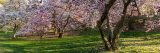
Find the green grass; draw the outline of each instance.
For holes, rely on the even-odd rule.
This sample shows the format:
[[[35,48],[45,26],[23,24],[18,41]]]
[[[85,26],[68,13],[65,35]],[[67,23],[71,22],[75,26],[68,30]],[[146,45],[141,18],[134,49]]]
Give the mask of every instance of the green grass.
[[[148,33],[142,32],[125,32],[127,33],[123,33],[121,37],[121,48],[120,52],[123,53],[160,53],[160,33],[158,32],[152,32]]]
[[[55,38],[49,39],[45,38],[41,40],[36,40],[20,39],[14,40],[10,38],[10,37],[14,34],[10,32],[8,33],[0,33],[0,53],[102,53],[98,51],[102,48],[103,48],[103,44],[98,33],[99,32],[91,31],[87,31],[87,33],[83,32],[79,35],[69,36],[65,36],[64,38],[60,39]],[[121,36],[120,48],[119,52],[122,53],[159,53],[160,51],[160,33],[156,32],[144,33],[146,32],[123,32]],[[30,39],[32,39],[31,37]]]
[[[0,33],[1,34],[0,37],[3,37],[0,40],[1,40],[0,43],[0,53],[54,53],[52,52],[57,53],[78,53],[82,52],[82,53],[86,52],[91,53],[89,52],[93,52],[97,53],[98,52],[97,50],[98,46],[100,49],[102,46],[102,44],[99,37],[97,36],[68,36],[67,38],[67,36],[61,39],[57,39],[55,38],[51,39],[35,40],[21,40],[23,39],[13,40],[9,38],[11,37],[7,35],[11,35],[13,33],[6,33],[8,34]]]

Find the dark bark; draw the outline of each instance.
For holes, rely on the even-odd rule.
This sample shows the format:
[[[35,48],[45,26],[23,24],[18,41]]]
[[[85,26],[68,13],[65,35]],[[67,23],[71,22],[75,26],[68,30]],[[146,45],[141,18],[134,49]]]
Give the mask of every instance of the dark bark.
[[[43,35],[40,35],[40,39],[44,38],[43,37]]]
[[[66,23],[63,25],[62,23],[62,28],[54,26],[57,24],[54,24],[55,22],[53,19],[52,24],[56,29],[57,27],[58,37],[58,38],[62,38],[63,36],[64,31],[69,22],[70,17],[69,15],[65,21]],[[55,12],[57,11],[53,11],[52,14],[52,18],[55,18],[56,13]],[[54,30],[54,29],[53,28],[53,30]]]
[[[120,34],[122,31],[124,27],[128,22],[128,16],[126,15],[127,11],[127,8],[128,6],[131,2],[131,0],[127,0],[127,3],[126,0],[123,0],[124,4],[123,15],[121,18],[121,19],[117,24],[114,30],[112,32],[112,30],[109,20],[109,16],[108,16],[110,8],[111,8],[116,0],[110,0],[108,4],[105,5],[105,11],[104,11],[102,16],[98,22],[97,25],[101,34],[101,37],[104,43],[106,48],[111,48],[114,52],[117,48],[118,50],[118,41]],[[108,40],[105,39],[105,35],[102,30],[101,28],[103,27],[101,27],[103,23],[106,19],[107,21],[107,30]]]
[[[133,3],[132,5],[134,10],[131,11],[131,16],[134,16],[132,17],[130,17],[128,24],[128,30],[135,30],[134,26],[133,28],[133,23],[135,22],[135,18],[134,18],[135,15],[133,15],[135,10],[136,11],[138,12],[138,16],[142,15],[141,14],[138,6],[136,0],[133,0],[132,4]],[[136,10],[134,8],[135,6]],[[137,19],[137,18],[136,17],[136,19]]]
[[[137,7],[138,15],[141,15],[139,8],[137,4],[136,0],[133,0],[133,1],[135,4],[136,9]]]
[[[99,28],[99,30],[101,35],[102,41],[103,39],[104,45],[106,50],[111,50],[109,45],[110,45],[106,39],[105,38],[104,32],[103,32],[101,28]]]
[[[62,34],[60,33],[62,33],[60,28],[58,28],[58,38],[62,38]]]
[[[107,34],[109,43],[111,44],[112,42],[113,35],[113,31],[111,29],[107,29],[108,31],[107,30],[108,33]]]
[[[103,27],[101,27],[103,23],[107,18],[107,26],[108,28],[107,29],[108,31],[113,31],[111,30],[109,22],[109,15],[108,17],[109,11],[115,2],[117,0],[110,0],[108,4],[105,4],[105,9],[100,19],[97,24],[98,27],[101,34],[102,41],[103,41],[106,49],[107,49],[111,48],[109,47],[110,43],[109,45],[108,42],[105,38],[105,34],[103,32],[101,28]],[[111,37],[112,35],[112,32],[111,33],[111,34],[108,34],[108,37]],[[111,38],[109,38],[109,42],[111,42]]]
[[[58,38],[62,38],[63,37],[63,33],[59,33],[59,34]]]
[[[19,25],[15,23],[14,23],[13,30],[14,33],[16,33],[17,29],[18,31]]]
[[[115,2],[117,0],[110,0],[108,4],[105,4],[105,9],[99,21],[98,22],[98,26],[100,26],[101,28],[101,26],[106,19],[107,19],[108,24],[109,22],[109,15],[108,17],[109,11]]]
[[[126,13],[127,13],[127,9],[129,5],[131,2],[131,0],[128,0],[128,1],[124,3],[123,16],[122,15],[121,19],[117,24],[113,32],[114,33],[114,37],[113,37],[111,46],[112,50],[114,50],[118,49],[118,45],[119,39],[120,34],[124,28],[124,27],[128,22],[128,17]]]
[[[62,38],[63,37],[63,33],[61,29],[59,27],[58,32],[58,38]]]
[[[64,24],[62,31],[63,30],[64,30],[67,25],[69,22],[69,20],[70,16],[68,16],[66,20],[65,26]]]
[[[66,20],[66,22],[62,28],[60,29],[59,27],[58,31],[59,35],[58,38],[62,38],[63,36],[64,31],[69,22],[69,20],[70,16],[68,16]]]

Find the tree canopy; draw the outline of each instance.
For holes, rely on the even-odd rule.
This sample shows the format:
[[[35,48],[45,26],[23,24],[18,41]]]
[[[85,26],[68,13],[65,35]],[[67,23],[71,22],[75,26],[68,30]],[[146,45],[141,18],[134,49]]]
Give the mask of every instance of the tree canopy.
[[[0,0],[0,4],[4,4],[9,0]]]
[[[158,13],[160,10],[160,6],[159,4],[160,0],[10,0],[8,3],[7,0],[0,0],[0,4],[4,4],[5,5],[1,5],[3,10],[1,14],[0,21],[1,25],[0,28],[2,28],[6,25],[7,26],[11,26],[12,30],[15,32],[14,37],[15,38],[19,36],[41,36],[46,35],[47,32],[54,31],[55,34],[59,35],[61,39],[64,33],[64,32],[71,31],[78,31],[85,30],[89,28],[100,30],[99,31],[102,39],[104,43],[105,49],[110,50],[114,50],[118,49],[118,44],[121,33],[126,31],[130,31],[129,27],[130,28],[135,27],[135,28],[139,28],[135,26],[140,25],[140,29],[141,28],[145,29],[142,31],[149,32],[158,28],[160,29],[160,21]],[[134,21],[134,25],[132,25],[133,23]]]

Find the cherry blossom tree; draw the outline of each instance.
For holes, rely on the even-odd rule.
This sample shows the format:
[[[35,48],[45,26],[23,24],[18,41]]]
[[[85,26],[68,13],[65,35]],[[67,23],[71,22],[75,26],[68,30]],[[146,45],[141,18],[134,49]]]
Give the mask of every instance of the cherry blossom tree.
[[[14,37],[19,36],[30,36],[34,35],[39,36],[42,38],[43,34],[44,36],[46,31],[47,32],[51,27],[51,20],[52,20],[50,16],[49,18],[50,15],[51,14],[47,12],[49,11],[41,11],[37,12],[32,18],[32,19],[29,20],[27,24],[22,27],[22,29],[15,34]]]
[[[24,16],[29,18],[29,21],[13,36],[22,36],[37,35],[42,37],[47,31],[53,28],[58,32],[60,38],[61,37],[62,37],[64,32],[68,30],[76,29],[83,26],[87,27],[94,28],[97,26],[100,32],[102,39],[104,43],[105,49],[111,50],[115,50],[118,49],[118,45],[119,39],[121,33],[128,25],[129,21],[133,19],[130,19],[135,17],[133,16],[138,16],[143,15],[150,16],[149,12],[148,14],[145,13],[149,11],[145,11],[145,9],[143,14],[143,6],[145,6],[144,8],[148,6],[150,6],[150,5],[144,4],[151,1],[156,1],[152,0],[146,0],[148,1],[140,0],[26,0],[27,2],[27,7],[22,9],[26,9],[25,12],[24,12],[20,14],[26,13],[30,16]],[[159,27],[159,25],[155,24],[151,26],[150,24],[156,23],[160,21],[158,20],[156,20],[156,22],[151,20],[144,23],[148,23],[146,28],[150,28],[150,29],[155,27]],[[157,7],[158,3],[157,3],[153,5]],[[107,33],[107,38],[106,40],[105,33]],[[151,7],[154,8],[156,7],[152,7],[152,4]],[[152,2],[150,3],[154,4]],[[157,9],[154,10],[157,11]],[[153,14],[155,13],[150,13]]]
[[[46,12],[46,11],[51,14],[53,15],[49,15],[45,17],[49,17],[52,16],[51,23],[52,21],[52,26],[57,29],[58,32],[59,30],[59,34],[63,34],[61,33],[66,29],[68,30],[71,29],[75,28],[73,29],[80,27],[82,24],[83,26],[86,25],[88,27],[92,27],[90,26],[95,27],[96,25],[96,20],[98,20],[98,15],[99,17],[101,12],[100,12],[102,9],[102,7],[98,5],[104,5],[99,3],[101,3],[101,1],[94,0],[90,0],[81,2],[78,4],[77,5],[77,1],[65,0],[48,0],[46,1],[40,0],[44,2],[40,3],[36,1],[29,1],[30,4],[31,2],[31,8],[29,8],[27,9],[33,10],[35,11],[31,11],[32,13],[31,20],[34,21],[33,16],[35,15],[39,16],[37,15],[42,15],[40,14],[44,12],[41,12],[37,13],[35,12],[42,11]],[[22,27],[22,31],[23,30],[29,31],[27,30],[28,28],[26,27]],[[28,25],[30,24],[24,26],[30,26],[32,28],[33,26],[33,28],[36,26],[32,25]],[[22,32],[17,32],[16,34],[20,33],[24,33]],[[35,23],[37,22],[33,22],[31,23]],[[31,30],[35,30],[37,29],[33,29]],[[41,17],[36,17],[39,18]],[[36,19],[39,20],[41,19]],[[31,22],[30,20],[29,22]],[[46,2],[48,3],[45,3]],[[60,36],[61,38],[61,35]]]

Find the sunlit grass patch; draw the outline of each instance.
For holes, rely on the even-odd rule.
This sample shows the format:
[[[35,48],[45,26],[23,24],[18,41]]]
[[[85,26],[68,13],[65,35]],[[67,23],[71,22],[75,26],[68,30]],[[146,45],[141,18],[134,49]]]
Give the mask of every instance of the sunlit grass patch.
[[[87,35],[84,34],[86,33],[80,34],[82,35],[65,36],[61,39],[56,38],[52,38],[48,39],[49,38],[38,39],[34,38],[37,40],[30,40],[28,39],[33,37],[25,38],[24,38],[16,39],[17,40],[10,39],[10,36],[14,33],[10,33],[4,34],[6,33],[0,33],[0,53],[54,53],[83,53],[87,52],[89,53],[93,52],[98,53],[104,52],[101,50],[103,47],[103,42],[101,40],[100,36],[97,32],[93,31],[96,33],[87,33]],[[160,37],[159,39],[160,34],[158,33],[154,33],[136,32],[124,32],[126,33],[122,33],[120,40],[120,48],[119,52],[122,53],[159,53],[160,51]]]
[[[125,45],[122,49],[121,47],[122,50],[120,51],[123,53],[159,53],[160,51],[160,47],[159,49],[160,46],[154,45],[150,45],[148,46],[129,46],[125,47]]]
[[[159,43],[160,39],[160,33],[158,32],[152,32],[148,33],[142,32],[136,32],[132,33],[134,32],[130,32],[128,33],[124,33],[124,35],[122,35],[121,42],[121,47],[120,45],[121,48],[120,53],[159,53],[160,51],[160,41]],[[131,33],[133,36],[130,36]],[[127,37],[124,37],[125,36]]]

